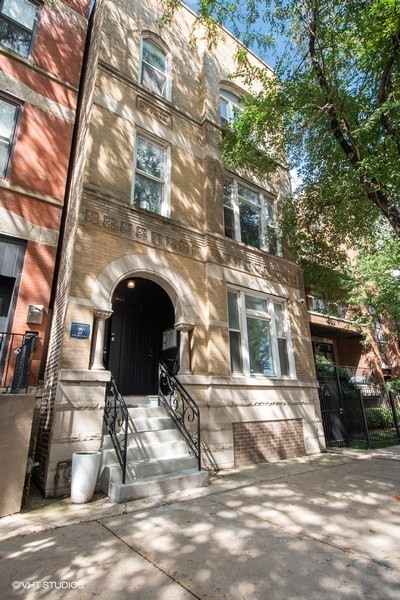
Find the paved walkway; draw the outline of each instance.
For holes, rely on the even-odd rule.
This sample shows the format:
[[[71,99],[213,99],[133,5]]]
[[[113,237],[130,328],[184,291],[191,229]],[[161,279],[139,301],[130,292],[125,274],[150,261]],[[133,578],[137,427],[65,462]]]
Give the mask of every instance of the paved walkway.
[[[38,598],[86,600],[96,598],[107,600],[175,600],[199,598],[210,600],[291,600],[368,599],[385,600],[400,597],[400,446],[375,452],[358,451],[329,454],[240,469],[212,476],[209,488],[118,505],[101,496],[88,505],[72,505],[69,500],[43,501],[31,504],[23,513],[0,519],[1,599]]]

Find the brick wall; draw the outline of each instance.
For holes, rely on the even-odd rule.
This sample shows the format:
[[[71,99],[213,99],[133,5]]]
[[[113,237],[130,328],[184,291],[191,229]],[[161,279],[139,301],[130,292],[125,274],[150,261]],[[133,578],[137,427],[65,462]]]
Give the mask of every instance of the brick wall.
[[[104,3],[100,0],[97,4],[94,19],[91,48],[87,61],[86,72],[80,110],[78,118],[79,122],[76,143],[77,153],[68,192],[69,206],[65,227],[57,291],[53,316],[45,375],[45,382],[40,410],[40,420],[36,452],[36,459],[40,464],[36,474],[38,483],[44,490],[49,458],[49,449],[52,431],[58,374],[63,340],[64,322],[73,265],[75,238],[77,229],[81,195],[82,181],[84,169],[86,144],[88,131],[98,56],[98,51]]]
[[[302,419],[291,419],[293,420],[267,421],[258,421],[239,423],[233,423],[234,459],[235,466],[280,460],[306,455],[304,439]]]

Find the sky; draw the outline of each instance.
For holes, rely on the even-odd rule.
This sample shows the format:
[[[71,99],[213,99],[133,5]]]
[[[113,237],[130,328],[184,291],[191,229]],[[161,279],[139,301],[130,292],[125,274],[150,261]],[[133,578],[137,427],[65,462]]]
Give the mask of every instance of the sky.
[[[273,50],[265,49],[261,52],[257,52],[257,50],[253,48],[250,49],[261,58],[270,67],[274,68],[276,61],[276,56],[281,49],[283,52],[284,44],[283,38],[282,40],[278,40],[277,47]],[[180,0],[185,4],[192,10],[196,12],[198,4],[198,0]],[[265,28],[265,24],[260,21],[258,25],[262,28]],[[227,24],[226,28],[229,32],[229,27]]]

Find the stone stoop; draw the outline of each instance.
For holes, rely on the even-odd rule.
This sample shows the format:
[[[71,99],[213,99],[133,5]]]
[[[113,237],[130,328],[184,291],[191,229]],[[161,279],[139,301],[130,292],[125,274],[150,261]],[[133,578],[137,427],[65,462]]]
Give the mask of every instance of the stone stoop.
[[[148,404],[144,401],[139,403],[135,401],[134,403],[141,408],[128,408],[130,419],[128,440],[126,484],[121,484],[121,469],[116,457],[111,438],[108,434],[103,437],[102,462],[100,473],[100,489],[116,502],[123,502],[152,496],[168,494],[177,491],[199,487],[208,486],[208,471],[198,471],[196,457],[189,453],[188,446],[164,407]],[[127,397],[127,404],[131,404],[131,399]]]

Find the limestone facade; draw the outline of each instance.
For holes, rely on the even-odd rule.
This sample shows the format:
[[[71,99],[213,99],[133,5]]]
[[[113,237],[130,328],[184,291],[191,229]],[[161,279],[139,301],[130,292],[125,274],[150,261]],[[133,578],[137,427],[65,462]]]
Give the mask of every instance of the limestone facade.
[[[178,8],[171,23],[161,28],[157,25],[163,7],[155,0],[139,5],[131,0],[115,0],[97,5],[103,16],[93,76],[95,86],[90,110],[82,179],[73,248],[73,262],[66,277],[67,298],[57,361],[58,375],[51,425],[51,441],[45,491],[50,494],[57,462],[69,459],[73,450],[101,448],[104,387],[114,363],[118,371],[129,354],[128,350],[115,351],[112,344],[124,335],[125,320],[118,330],[117,314],[127,314],[130,301],[124,286],[129,279],[145,289],[149,299],[147,318],[161,320],[155,335],[155,354],[162,357],[163,329],[174,327],[179,331],[176,357],[179,361],[178,377],[201,408],[203,460],[204,468],[229,468],[240,461],[243,444],[236,448],[238,424],[252,423],[242,431],[261,436],[259,459],[274,460],[282,455],[277,451],[267,454],[274,435],[289,439],[291,430],[299,443],[291,445],[293,456],[304,450],[307,454],[320,452],[324,444],[306,306],[302,302],[304,290],[301,270],[278,250],[274,254],[224,235],[223,180],[228,176],[258,194],[263,194],[278,208],[290,188],[289,175],[282,166],[270,180],[261,180],[239,169],[227,171],[222,163],[219,144],[222,134],[220,108],[220,89],[239,96],[252,91],[238,78],[231,77],[235,70],[234,56],[240,44],[227,32],[210,51],[200,37],[196,47],[188,43],[195,24],[195,15],[185,7]],[[146,41],[165,58],[166,91],[156,92],[143,76]],[[272,333],[268,343],[273,350],[269,368],[257,368],[257,352],[266,351],[261,341],[254,342],[251,355],[250,320],[265,333],[269,326]],[[155,211],[134,199],[140,178],[162,190],[161,208]],[[152,176],[150,162],[139,163],[140,146],[163,157],[162,175]],[[277,342],[278,316],[249,310],[252,301],[279,311],[286,331]],[[241,324],[235,332],[228,314],[228,298],[240,303]],[[89,337],[80,339],[70,335],[73,322],[90,325]],[[243,368],[231,367],[230,346],[239,352]],[[103,369],[98,359],[103,347],[106,365]],[[128,395],[138,393],[123,380]],[[164,314],[169,303],[173,316],[167,318]],[[58,491],[67,490],[65,481]]]

